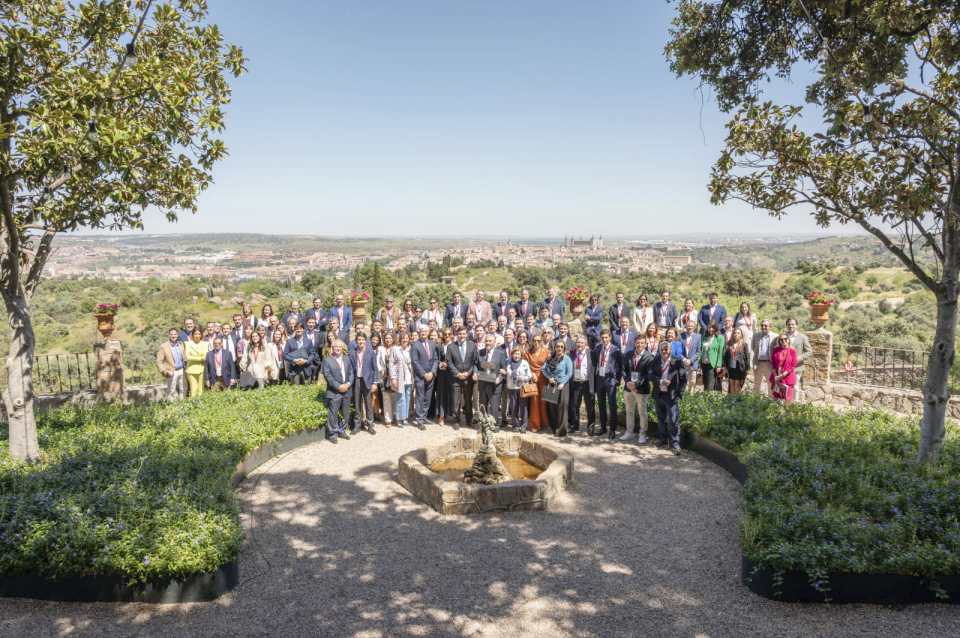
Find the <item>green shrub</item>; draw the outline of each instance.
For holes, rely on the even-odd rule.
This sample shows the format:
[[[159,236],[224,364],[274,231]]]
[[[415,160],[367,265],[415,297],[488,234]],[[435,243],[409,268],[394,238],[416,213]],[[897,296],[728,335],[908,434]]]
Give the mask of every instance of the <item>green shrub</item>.
[[[49,577],[72,575],[119,575],[135,583],[214,570],[237,556],[243,537],[237,503],[229,481],[239,460],[254,448],[294,432],[322,426],[324,410],[313,387],[278,386],[255,392],[208,393],[197,399],[138,407],[103,406],[92,409],[61,408],[40,417],[38,427],[44,462],[34,465],[13,464],[4,449],[0,449],[0,574],[37,574]],[[0,436],[6,446],[7,432],[0,427]]]
[[[926,576],[960,573],[960,447],[957,428],[951,425],[940,465],[931,468],[914,462],[919,442],[918,423],[880,411],[836,412],[827,408],[796,404],[784,406],[763,398],[751,396],[722,396],[718,393],[698,393],[683,398],[680,417],[684,427],[716,441],[739,456],[748,468],[748,479],[744,487],[741,538],[744,555],[760,567],[777,571],[803,570],[817,585],[827,587],[826,575],[831,572],[886,573]]]

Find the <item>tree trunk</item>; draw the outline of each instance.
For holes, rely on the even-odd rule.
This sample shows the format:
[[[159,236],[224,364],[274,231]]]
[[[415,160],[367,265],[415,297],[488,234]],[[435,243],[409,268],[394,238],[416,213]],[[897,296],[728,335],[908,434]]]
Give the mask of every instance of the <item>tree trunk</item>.
[[[948,383],[950,370],[954,361],[957,318],[957,289],[954,278],[952,284],[949,276],[945,282],[945,294],[937,294],[937,320],[933,347],[929,355],[926,380],[924,386],[924,405],[921,426],[921,437],[918,461],[933,465],[937,463],[944,442],[946,411],[950,394]]]
[[[8,419],[9,431],[9,451],[13,459],[23,461],[35,461],[39,459],[39,450],[36,425],[33,407],[32,371],[35,345],[34,334],[30,317],[28,301],[25,296],[3,295],[12,333],[9,352],[6,363],[8,375],[7,389],[3,395]]]

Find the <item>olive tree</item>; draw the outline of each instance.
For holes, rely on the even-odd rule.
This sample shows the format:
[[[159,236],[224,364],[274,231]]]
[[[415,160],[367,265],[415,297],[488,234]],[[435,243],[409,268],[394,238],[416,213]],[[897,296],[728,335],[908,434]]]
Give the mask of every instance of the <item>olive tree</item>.
[[[926,374],[919,460],[935,464],[944,441],[949,371],[954,359],[960,263],[960,5],[956,0],[713,0],[679,0],[666,53],[675,74],[693,76],[714,90],[720,109],[732,113],[725,147],[713,168],[709,188],[714,204],[739,199],[778,218],[795,208],[810,210],[819,225],[856,224],[874,236],[937,298],[937,320]],[[805,82],[805,104],[780,104],[768,94],[776,79]]]
[[[224,126],[224,108],[231,96],[227,76],[238,77],[245,68],[242,50],[225,42],[217,26],[207,23],[206,0],[107,0],[76,2],[61,0],[24,0],[0,3],[0,283],[0,290],[12,332],[7,360],[8,384],[3,396],[9,423],[10,454],[18,460],[37,460],[39,453],[33,410],[32,369],[35,342],[29,300],[39,284],[56,235],[80,229],[140,229],[145,210],[156,209],[172,222],[182,210],[195,212],[198,194],[211,183],[213,165],[227,153],[220,137]]]

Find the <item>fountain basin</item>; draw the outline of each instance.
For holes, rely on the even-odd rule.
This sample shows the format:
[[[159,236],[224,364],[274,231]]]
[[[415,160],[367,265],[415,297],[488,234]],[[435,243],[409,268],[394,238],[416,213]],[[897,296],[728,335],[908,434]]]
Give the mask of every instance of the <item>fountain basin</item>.
[[[539,436],[504,433],[498,433],[492,437],[500,457],[519,457],[525,464],[544,469],[535,478],[511,480],[494,485],[469,484],[458,480],[448,480],[451,475],[435,472],[431,467],[457,466],[473,459],[482,443],[480,437],[474,434],[459,435],[435,445],[412,451],[399,459],[399,482],[413,495],[441,514],[466,514],[493,511],[548,510],[551,504],[573,479],[573,455],[541,440]]]

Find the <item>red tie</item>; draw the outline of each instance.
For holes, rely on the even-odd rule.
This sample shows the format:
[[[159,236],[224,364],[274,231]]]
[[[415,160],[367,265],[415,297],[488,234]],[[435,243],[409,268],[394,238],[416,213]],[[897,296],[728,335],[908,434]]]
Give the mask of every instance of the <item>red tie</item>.
[[[430,354],[428,344],[425,340],[423,343],[424,347],[425,354],[426,354],[428,359],[430,358]]]
[[[582,352],[578,350],[576,364],[578,369],[579,369],[581,364],[582,358]]]
[[[607,349],[604,349],[601,356],[600,365],[601,368],[604,368],[606,362],[607,354]]]

